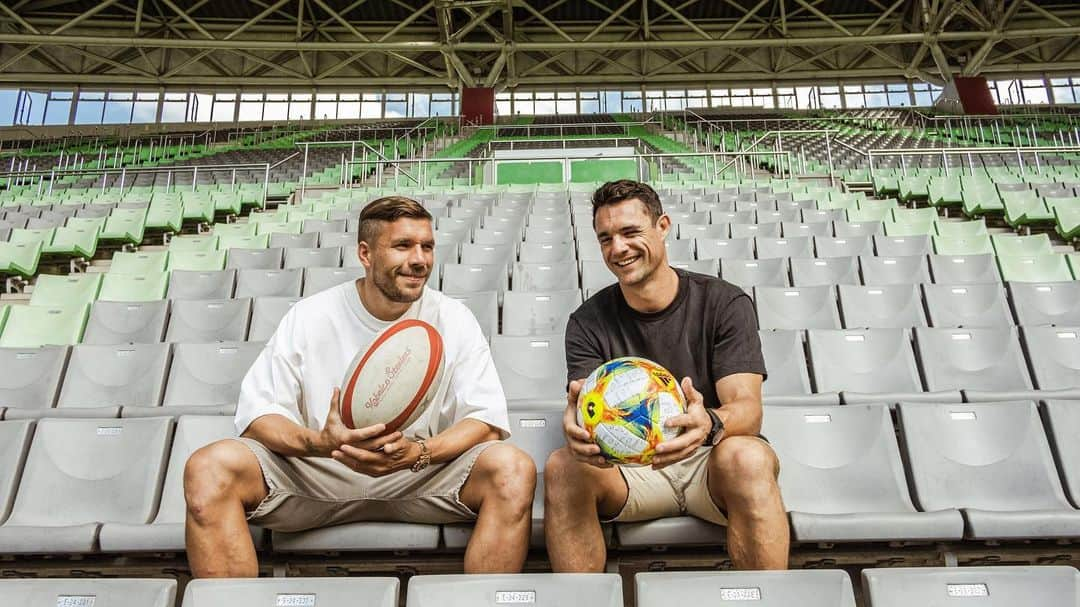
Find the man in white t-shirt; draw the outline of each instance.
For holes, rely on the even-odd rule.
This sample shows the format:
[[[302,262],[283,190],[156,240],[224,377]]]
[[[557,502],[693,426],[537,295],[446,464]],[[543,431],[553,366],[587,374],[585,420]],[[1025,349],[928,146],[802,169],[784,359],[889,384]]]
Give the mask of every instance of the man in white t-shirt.
[[[467,572],[520,572],[527,552],[536,475],[534,463],[526,453],[500,440],[510,435],[504,394],[486,341],[474,316],[463,304],[425,286],[433,266],[434,239],[430,215],[420,204],[407,198],[389,197],[372,202],[361,214],[358,254],[367,276],[298,301],[287,314],[244,379],[235,419],[240,438],[213,443],[193,453],[186,466],[184,483],[187,503],[186,540],[189,560],[194,577],[256,577],[257,561],[248,523],[285,532],[357,521],[395,521],[437,524],[477,521],[463,563]],[[444,339],[445,370],[432,403],[421,417],[404,430],[381,436],[383,425],[351,430],[340,421],[339,386],[353,357],[368,346],[378,332],[403,318],[417,318],[432,324]]]

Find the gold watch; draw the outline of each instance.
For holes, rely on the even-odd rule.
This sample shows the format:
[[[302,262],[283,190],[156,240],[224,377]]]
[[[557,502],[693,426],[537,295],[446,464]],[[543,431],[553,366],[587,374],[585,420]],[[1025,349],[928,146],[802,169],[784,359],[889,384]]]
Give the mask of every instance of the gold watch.
[[[411,471],[415,473],[422,471],[429,466],[431,459],[431,454],[424,438],[417,438],[413,441],[418,444],[420,448],[420,454],[417,460],[411,467]]]

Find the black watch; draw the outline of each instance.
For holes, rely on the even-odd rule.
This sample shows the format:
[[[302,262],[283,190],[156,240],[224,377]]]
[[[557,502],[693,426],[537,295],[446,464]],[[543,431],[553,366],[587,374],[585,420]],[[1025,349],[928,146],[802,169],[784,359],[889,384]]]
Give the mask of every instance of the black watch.
[[[723,436],[724,428],[724,424],[717,413],[712,409],[706,409],[707,412],[712,422],[711,428],[705,439],[704,444],[707,446],[714,446],[718,444]]]

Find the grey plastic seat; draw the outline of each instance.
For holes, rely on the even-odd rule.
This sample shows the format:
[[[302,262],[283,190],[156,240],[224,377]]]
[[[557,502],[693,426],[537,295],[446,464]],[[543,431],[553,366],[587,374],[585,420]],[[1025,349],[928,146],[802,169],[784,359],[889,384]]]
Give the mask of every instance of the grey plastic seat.
[[[667,254],[669,260],[678,260],[683,261],[696,259],[695,245],[693,240],[677,240],[669,238],[665,243]]]
[[[1073,566],[1033,566],[951,567],[945,568],[922,567],[869,569],[862,570],[863,587],[868,595],[870,607],[898,607],[950,605],[969,605],[981,607],[1016,607],[1021,605],[1065,607],[1072,607],[1077,604],[1080,585],[1080,574]]]
[[[466,243],[461,245],[460,263],[485,265],[492,264],[509,264],[515,261],[517,253],[513,244],[482,244]]]
[[[575,258],[575,248],[571,245],[565,246],[560,243],[544,243],[529,242],[518,245],[518,252],[521,262],[528,263],[552,263],[573,262]]]
[[[813,200],[792,201],[791,208],[798,207],[801,209],[801,220],[805,223],[834,222],[845,222],[846,215],[844,209],[816,209],[817,201]]]
[[[875,235],[873,238],[877,254],[881,256],[897,257],[910,256],[923,256],[933,253],[931,236],[924,235],[912,236],[891,236]]]
[[[804,223],[800,221],[781,221],[782,233],[785,238],[808,237],[831,237],[833,234],[832,224],[824,221]]]
[[[1008,286],[1010,298],[1020,326],[1046,325],[1080,326],[1080,281],[1046,283],[1010,282]]]
[[[170,276],[167,297],[174,300],[223,299],[233,297],[237,273],[235,269],[216,271],[195,271],[173,270]]]
[[[814,243],[817,258],[854,257],[873,254],[873,246],[872,239],[868,236],[842,237],[815,236]]]
[[[780,238],[758,237],[754,239],[758,259],[783,258],[810,258],[814,257],[811,237],[803,236],[801,237],[784,237]]]
[[[514,599],[539,607],[623,607],[622,579],[616,574],[572,574],[536,573],[532,574],[472,574],[415,576],[409,580],[406,607],[470,607],[501,604]]]
[[[275,297],[301,297],[304,274],[304,270],[300,268],[288,269],[260,269],[252,268],[239,270],[237,277],[237,283],[235,297],[240,298],[254,298],[270,296]]]
[[[46,411],[54,407],[59,394],[61,380],[68,360],[69,346],[46,346],[35,348],[0,348],[0,406],[8,407],[7,416],[13,415],[18,409],[36,413]]]
[[[1074,440],[1080,433],[1080,409],[1075,401],[1057,400],[1048,400],[1043,405],[1048,436],[1058,464],[1066,493],[1073,505],[1080,508],[1080,441]]]
[[[907,328],[927,325],[918,284],[898,284],[873,286],[839,285],[838,289],[841,314],[845,328]]]
[[[354,604],[358,597],[363,597],[363,603],[372,607],[398,607],[399,581],[391,577],[310,577],[280,578],[231,579],[201,579],[190,582],[184,591],[183,607],[213,607],[224,605],[239,607],[259,607],[275,605],[304,605],[333,606]]]
[[[353,247],[354,252],[357,245],[358,232],[336,231],[320,231],[319,238],[319,247],[342,247],[344,257],[344,250],[349,247]]]
[[[963,390],[968,400],[999,400],[1022,397],[1032,390],[1032,384],[1020,346],[1016,327],[1001,328],[919,328],[915,329],[916,350],[922,364],[926,386],[929,391],[952,390]]]
[[[493,336],[491,340],[492,356],[507,399],[512,400],[528,399],[537,400],[565,398],[567,374],[564,335],[560,334],[530,336]]]
[[[495,291],[478,291],[470,293],[447,294],[447,296],[462,303],[472,312],[480,326],[482,332],[488,341],[499,332],[499,293]]]
[[[617,278],[608,268],[605,262],[601,260],[584,260],[580,262],[581,264],[581,281],[583,289],[596,291],[617,282]]]
[[[78,345],[73,347],[57,405],[57,412],[66,412],[85,417],[94,416],[117,417],[121,406],[157,407],[161,403],[171,352],[169,344],[157,343],[152,344],[102,345]]]
[[[839,329],[841,325],[834,290],[832,286],[809,286],[805,287],[754,287],[754,295],[760,329],[798,329],[821,328]]]
[[[857,260],[853,257],[815,258],[791,258],[791,272],[793,285],[797,287],[824,286],[843,284],[861,285]]]
[[[228,250],[226,267],[238,269],[281,269],[283,265],[284,248],[248,249],[232,248]]]
[[[284,268],[337,267],[341,267],[342,251],[340,247],[312,248],[297,247],[285,249],[284,262]]]
[[[736,238],[779,238],[781,235],[781,226],[779,222],[770,222],[766,223],[730,223],[731,237]]]
[[[171,447],[159,507],[153,521],[148,523],[115,523],[106,521],[100,532],[100,548],[102,552],[179,552],[185,550],[185,530],[186,506],[183,487],[183,479],[186,462],[194,451],[210,443],[237,436],[232,418],[225,416],[188,416],[179,418]],[[264,547],[265,531],[252,527],[252,534],[257,550]]]
[[[283,317],[294,304],[299,301],[301,297],[280,297],[273,296],[269,297],[258,297],[252,300],[252,315],[247,337],[248,341],[259,342],[267,341],[276,330]]]
[[[98,532],[102,522],[147,523],[153,517],[163,476],[172,423],[170,418],[96,420],[76,419],[45,419],[38,422],[26,461],[11,515],[0,529],[0,553],[21,554],[92,553],[98,550]]]
[[[754,239],[750,238],[697,238],[695,242],[699,259],[751,259],[755,258]]]
[[[84,334],[82,344],[156,343],[163,339],[167,322],[169,305],[167,300],[143,302],[126,302],[96,301],[91,307],[89,318]]]
[[[678,239],[685,240],[694,240],[699,241],[705,239],[709,240],[722,239],[726,239],[730,232],[728,224],[687,224],[686,223],[677,225]]]
[[[290,249],[297,248],[313,248],[318,247],[319,234],[315,231],[305,233],[295,234],[277,232],[270,235],[269,244],[270,248],[283,248],[287,258]]]
[[[346,282],[353,282],[365,276],[366,272],[364,267],[354,268],[309,267],[304,270],[304,279],[303,296],[308,296],[339,285]]]
[[[856,603],[850,578],[844,570],[796,570],[792,571],[724,571],[648,572],[635,574],[637,607],[666,607],[670,605],[715,605],[723,607],[740,607],[749,604],[759,607],[787,607],[793,605],[809,607],[855,607]]]
[[[346,231],[347,220],[334,220],[304,219],[302,225],[302,233],[309,233],[314,232],[323,233],[342,233]]]
[[[966,522],[965,537],[976,539],[1019,539],[1080,537],[1080,513],[1067,502],[1035,404],[1029,401],[949,404],[902,403],[898,406],[902,445],[906,453],[915,500],[923,510],[961,509]]]
[[[513,272],[511,278],[511,286],[514,291],[531,292],[578,289],[579,285],[577,267],[574,262],[551,263],[518,263],[513,264]]]
[[[158,410],[157,414],[213,414],[217,413],[230,414],[235,410],[243,378],[265,345],[259,342],[229,342],[225,343],[195,344],[182,343],[175,345],[163,403],[166,411]]]
[[[0,592],[11,605],[36,606],[105,605],[120,607],[174,607],[178,581],[171,579],[153,579],[43,578],[39,579],[5,579],[0,582]]]
[[[519,336],[564,333],[570,315],[582,302],[581,291],[576,289],[557,291],[533,292],[510,291],[506,293],[503,302],[503,311],[502,334]]]
[[[1002,281],[994,256],[989,254],[980,255],[929,255],[929,263],[934,283],[945,284],[982,284]]]
[[[726,281],[742,288],[747,291],[759,286],[780,287],[790,286],[788,271],[788,260],[780,258],[772,259],[721,259],[720,268],[721,277]]]
[[[768,372],[768,376],[762,387],[763,401],[768,405],[809,404],[839,404],[839,397],[838,393],[824,394],[813,394],[811,386],[801,332],[796,330],[758,330],[761,348]]]
[[[884,222],[858,222],[834,221],[833,227],[836,238],[849,238],[865,236],[884,236]]]
[[[196,300],[178,301],[172,303],[172,310],[166,334],[166,341],[177,343],[205,343],[219,341],[241,341],[246,338],[251,311],[251,298],[237,299]]]
[[[935,394],[925,394],[908,333],[905,329],[849,329],[845,330],[812,330],[807,332],[812,373],[817,389],[822,392],[841,391],[845,403],[881,402],[892,403],[903,401],[959,402],[959,391],[944,389]]]
[[[1031,365],[1032,378],[1035,388],[1042,391],[1057,391],[1056,395],[1042,395],[1043,398],[1080,398],[1080,327],[1063,327],[1031,326],[1021,328],[1022,344]]]
[[[858,258],[862,271],[864,284],[878,286],[900,284],[916,284],[930,282],[930,274],[926,256],[922,255],[908,256],[871,256],[865,255]]]
[[[493,291],[503,292],[509,289],[509,273],[507,265],[491,264],[443,264],[442,269],[442,291],[449,293],[466,293],[478,291]]]
[[[670,260],[669,264],[671,267],[714,277],[719,275],[719,259],[698,259],[688,261]]]
[[[917,512],[911,500],[888,406],[880,403],[842,406],[766,407],[761,434],[768,437],[781,462],[780,487],[790,516],[794,540],[801,542],[880,542],[960,539],[963,534],[963,521],[958,510],[949,509],[933,512]]]
[[[10,511],[29,447],[33,429],[33,422],[29,420],[21,421],[7,421],[0,423],[0,524],[5,521]]]
[[[1013,325],[1013,320],[1004,289],[1000,283],[943,285],[941,284],[926,284],[922,285],[930,325],[936,327],[1001,327]]]

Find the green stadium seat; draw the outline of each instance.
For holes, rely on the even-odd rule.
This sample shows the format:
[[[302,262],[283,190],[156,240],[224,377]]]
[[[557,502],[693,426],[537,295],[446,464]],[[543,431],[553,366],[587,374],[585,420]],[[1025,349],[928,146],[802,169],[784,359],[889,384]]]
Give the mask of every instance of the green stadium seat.
[[[1013,227],[1038,223],[1052,222],[1054,218],[1053,213],[1048,207],[1045,201],[1033,191],[1026,191],[1022,192],[1003,192],[1004,217],[1007,224]]]
[[[986,187],[966,188],[962,191],[962,204],[964,213],[969,216],[973,217],[1003,211],[1004,207],[997,190],[991,186]]]
[[[215,236],[221,237],[244,236],[256,236],[259,223],[218,223],[213,225],[212,232]]]
[[[99,300],[108,301],[154,301],[164,299],[167,293],[169,273],[162,271],[143,274],[127,274],[110,272],[105,275],[99,295]]]
[[[975,221],[938,221],[936,225],[937,235],[949,238],[968,238],[974,236],[987,235],[987,231],[985,221],[981,220]]]
[[[204,271],[224,270],[227,252],[223,250],[202,251],[180,250],[182,251],[171,251],[168,257],[167,270]]]
[[[216,212],[221,212],[233,215],[239,215],[242,211],[243,204],[240,196],[233,192],[221,192],[210,195]]]
[[[949,237],[937,235],[932,236],[935,253],[942,255],[968,255],[993,254],[994,250],[990,237],[986,234],[963,237]]]
[[[0,275],[15,275],[25,277],[30,277],[36,274],[42,253],[43,247],[40,242],[26,243],[0,242]]]
[[[996,257],[1002,279],[1007,282],[1015,281],[1024,282],[1045,282],[1068,281],[1075,279],[1065,255],[1057,254],[1044,254],[1042,255],[1025,256],[1013,255]]]
[[[1053,209],[1056,225],[1056,229],[1059,235],[1068,240],[1072,240],[1080,238],[1080,201],[1075,204],[1055,204]]]
[[[1006,235],[992,235],[992,242],[997,256],[1031,256],[1051,254],[1053,251],[1051,242],[1047,234],[1037,234],[1028,236]]]
[[[100,233],[98,229],[91,227],[61,227],[56,229],[52,242],[44,247],[42,252],[46,255],[59,255],[89,259],[93,258],[96,253]]]
[[[209,223],[213,222],[215,213],[215,206],[213,201],[208,198],[185,198],[183,202],[183,217],[185,221],[193,221],[203,223]]]
[[[169,251],[141,251],[139,252],[117,252],[113,255],[108,273],[135,274],[141,274],[165,271],[168,263]]]
[[[172,238],[169,242],[169,250],[171,254],[180,251],[214,251],[218,249],[219,238],[215,235],[180,235]]]
[[[45,229],[24,229],[14,230],[7,242],[22,244],[30,244],[39,243],[43,247],[49,245],[52,241],[55,235],[56,228],[49,228]]]
[[[886,236],[926,236],[933,235],[935,231],[935,220],[920,219],[906,219],[900,222],[892,221],[884,221],[884,227]]]
[[[142,243],[146,225],[146,209],[114,209],[107,218],[100,237],[102,240],[122,242],[137,245]]]
[[[277,233],[298,234],[302,233],[302,221],[295,222],[275,223],[258,223],[257,232],[258,235],[267,235]]]
[[[182,231],[184,217],[183,212],[183,204],[179,202],[152,202],[149,207],[146,218],[146,228],[174,232],[178,232]]]
[[[90,306],[86,304],[81,306],[52,307],[48,306],[12,306],[0,338],[0,347],[22,348],[52,345],[72,345],[80,342],[88,319]]]
[[[102,283],[103,275],[98,273],[72,274],[67,276],[47,275],[42,275],[37,278],[31,294],[30,304],[37,306],[57,307],[87,305],[91,303],[97,299]]]
[[[952,177],[939,177],[932,178],[928,187],[928,201],[935,206],[939,207],[960,206],[963,204],[962,188],[960,179]]]
[[[224,251],[235,248],[246,249],[266,249],[269,245],[270,234],[264,234],[257,236],[223,236],[218,238],[218,249]]]

